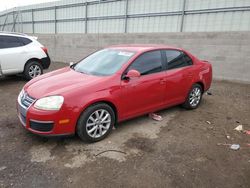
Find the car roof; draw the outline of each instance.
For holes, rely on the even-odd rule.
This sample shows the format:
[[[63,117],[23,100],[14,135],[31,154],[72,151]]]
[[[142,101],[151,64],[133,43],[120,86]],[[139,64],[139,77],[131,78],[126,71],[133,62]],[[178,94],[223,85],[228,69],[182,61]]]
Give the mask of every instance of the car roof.
[[[180,48],[178,48],[166,45],[156,44],[123,44],[119,45],[116,45],[110,46],[107,48],[116,49],[117,49],[129,51],[141,52],[146,51],[155,50],[166,49],[183,50]]]
[[[11,36],[25,37],[29,37],[29,36],[23,33],[14,32],[10,32],[0,31],[0,35]]]
[[[0,36],[7,36],[20,37],[27,38],[33,41],[35,40],[33,39],[37,40],[37,37],[28,35],[23,33],[14,32],[10,32],[0,31]]]

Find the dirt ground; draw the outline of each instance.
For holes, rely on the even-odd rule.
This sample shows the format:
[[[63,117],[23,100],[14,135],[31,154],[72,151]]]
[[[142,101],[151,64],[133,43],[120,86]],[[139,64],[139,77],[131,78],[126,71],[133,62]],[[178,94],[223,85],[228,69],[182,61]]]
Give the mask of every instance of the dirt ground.
[[[151,187],[224,187],[250,187],[250,145],[250,135],[235,131],[235,127],[241,124],[245,130],[250,130],[250,85],[220,81],[214,81],[211,89],[212,95],[204,95],[203,102],[197,110],[187,111],[178,106],[158,113],[163,116],[163,121],[157,122],[146,116],[141,117],[119,124],[109,137],[100,142],[92,144],[83,143],[78,137],[58,138],[44,138],[31,134],[22,128],[16,114],[16,99],[18,94],[25,82],[21,77],[12,76],[0,79],[0,105],[1,109],[0,118],[0,187]],[[231,150],[227,144],[240,144],[240,149],[236,151]],[[65,64],[53,63],[50,70],[65,66]],[[220,143],[225,145],[217,145]]]

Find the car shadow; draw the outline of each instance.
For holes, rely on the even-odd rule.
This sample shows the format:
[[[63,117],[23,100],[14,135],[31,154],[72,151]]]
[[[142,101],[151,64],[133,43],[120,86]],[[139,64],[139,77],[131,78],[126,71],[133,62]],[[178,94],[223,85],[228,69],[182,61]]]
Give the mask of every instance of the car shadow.
[[[17,84],[18,82],[22,83],[26,83],[28,81],[24,79],[25,78],[19,75],[12,75],[10,76],[6,76],[0,77],[0,86],[5,86],[11,84]]]
[[[66,136],[42,136],[31,133],[27,131],[24,131],[27,133],[28,139],[29,140],[38,144],[40,144],[45,143],[49,141],[51,143],[56,143],[60,145],[64,145],[66,143],[76,143],[80,144],[81,143],[84,145],[89,144],[93,144],[91,143],[81,141],[77,134]],[[150,124],[154,124],[157,126],[158,122],[152,119],[146,114],[141,116],[137,117],[118,123],[115,127],[111,134],[119,134],[120,132],[127,131],[131,128],[137,124],[145,124],[145,128],[147,128],[146,125],[149,120]],[[182,113],[194,113],[200,110],[198,109],[200,108],[193,110],[187,110],[179,105],[165,109],[155,112],[159,115],[162,116],[162,124],[167,119],[168,115]],[[201,104],[200,105],[201,109],[204,105],[205,107],[206,100],[203,100]]]
[[[153,118],[150,118],[148,114],[146,114],[127,120],[126,120],[117,124],[115,128],[115,129],[119,130],[122,129],[126,129],[127,127],[134,126],[134,123],[137,122],[144,122],[148,120],[148,121],[152,121],[153,124],[156,124],[157,122],[158,121],[151,119]],[[164,121],[164,117],[167,117],[168,114],[175,113],[182,111],[183,107],[182,109],[180,106],[175,106],[168,108],[155,112],[157,114],[163,117],[162,121]]]
[[[80,144],[81,143],[84,145],[89,144],[93,144],[91,143],[81,141],[77,134],[73,135],[65,136],[42,136],[31,133],[27,131],[25,131],[27,134],[29,140],[38,144],[47,143],[45,142],[56,143],[62,145],[64,145],[64,143],[76,143]],[[119,134],[119,132],[127,131],[131,128],[137,124],[142,124],[150,120],[152,124],[157,124],[157,121],[154,120],[149,117],[148,114],[146,114],[141,116],[137,117],[118,123],[115,127],[111,134]],[[162,122],[164,122],[164,118],[167,118],[168,114],[177,113],[181,112],[182,111],[187,111],[179,106],[175,106],[167,109],[164,109],[155,113],[160,114],[163,118]]]

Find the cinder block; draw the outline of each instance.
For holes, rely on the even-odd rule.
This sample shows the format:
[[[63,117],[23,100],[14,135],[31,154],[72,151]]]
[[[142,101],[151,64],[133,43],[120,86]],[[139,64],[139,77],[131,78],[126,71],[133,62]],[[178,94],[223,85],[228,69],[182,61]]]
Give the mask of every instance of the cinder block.
[[[214,77],[229,80],[233,80],[250,82],[250,32],[185,32],[181,33],[135,33],[95,34],[42,34],[38,35],[38,40],[48,48],[52,61],[63,62],[77,61],[100,48],[112,45],[123,44],[161,44],[170,45],[183,48],[189,51],[201,59],[209,60],[213,64],[214,70]]]

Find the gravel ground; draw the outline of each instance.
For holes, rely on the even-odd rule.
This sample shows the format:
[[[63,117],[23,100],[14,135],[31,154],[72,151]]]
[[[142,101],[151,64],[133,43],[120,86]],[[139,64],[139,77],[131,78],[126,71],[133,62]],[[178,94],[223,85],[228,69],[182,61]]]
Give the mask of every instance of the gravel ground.
[[[203,101],[198,109],[191,111],[187,111],[179,107],[175,107],[158,112],[164,119],[159,122],[152,120],[147,115],[119,124],[109,137],[100,142],[92,144],[83,143],[78,137],[58,138],[45,138],[34,135],[28,132],[21,127],[16,114],[16,99],[18,94],[25,82],[21,77],[12,76],[0,79],[0,105],[1,109],[0,118],[0,187],[132,187],[233,187],[250,187],[250,143],[250,135],[235,131],[235,127],[241,124],[245,130],[250,130],[250,84],[233,83],[222,81],[214,81],[211,89],[212,95],[204,95]],[[240,144],[240,149],[236,151],[229,149],[229,144]],[[50,70],[56,69],[66,65],[54,62]]]

